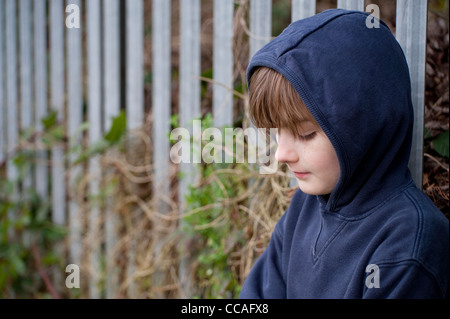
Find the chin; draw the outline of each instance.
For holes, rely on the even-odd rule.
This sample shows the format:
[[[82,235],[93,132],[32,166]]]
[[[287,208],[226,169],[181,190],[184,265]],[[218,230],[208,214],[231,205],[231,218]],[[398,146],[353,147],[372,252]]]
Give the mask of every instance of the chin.
[[[322,195],[327,195],[331,193],[324,189],[319,187],[314,187],[311,185],[305,185],[305,183],[297,180],[299,189],[304,193],[310,195],[315,195],[313,196]]]

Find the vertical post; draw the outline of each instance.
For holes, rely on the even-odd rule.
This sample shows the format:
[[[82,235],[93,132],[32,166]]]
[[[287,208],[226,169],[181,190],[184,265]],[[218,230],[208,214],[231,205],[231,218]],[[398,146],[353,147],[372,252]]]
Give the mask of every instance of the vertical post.
[[[67,72],[67,105],[68,107],[67,112],[68,116],[67,127],[68,135],[70,140],[69,147],[72,148],[81,144],[81,137],[77,131],[82,122],[83,116],[83,110],[81,73],[82,69],[81,58],[81,28],[67,28]],[[69,236],[70,250],[69,252],[70,262],[81,266],[82,250],[82,240],[81,236],[82,230],[82,209],[77,201],[80,194],[77,193],[77,181],[81,176],[83,168],[79,165],[74,166],[75,154],[70,156],[69,163],[70,167],[69,176],[70,201],[69,202]],[[81,0],[67,0],[66,5],[73,4],[81,8]]]
[[[18,67],[17,60],[17,33],[16,26],[17,22],[16,17],[16,0],[8,0],[6,3],[5,13],[6,13],[6,76],[7,80],[6,91],[7,129],[7,143],[9,151],[13,150],[16,146],[18,142],[18,93],[17,84],[18,78],[17,71]],[[15,183],[18,176],[18,170],[14,165],[10,158],[7,165],[7,178]]]
[[[201,113],[200,104],[200,82],[199,77],[201,72],[200,57],[200,48],[201,4],[199,0],[184,0],[180,2],[180,32],[181,36],[180,55],[180,92],[179,96],[180,122],[181,126],[187,128],[191,127],[192,120],[199,117]],[[197,177],[197,172],[193,163],[180,163],[180,170],[182,174],[182,178],[179,183],[179,200],[181,211],[185,208],[185,196],[189,185],[193,184]],[[192,295],[190,279],[189,258],[186,257],[180,261],[180,276],[185,297]],[[194,147],[192,157],[198,157],[200,150]],[[190,131],[191,135],[195,135],[199,134],[192,129]],[[199,136],[194,136],[194,145],[201,141],[195,140]],[[185,255],[188,247],[183,247]],[[192,161],[197,163],[197,160]]]
[[[312,16],[316,14],[316,1],[314,0],[313,1],[309,0],[292,0],[292,7],[291,18],[292,22]]]
[[[63,2],[59,0],[51,0],[50,5],[50,64],[51,108],[57,112],[57,119],[59,124],[64,124],[65,120],[65,93],[64,89],[65,85],[64,66],[64,31],[65,27],[64,22],[64,11]],[[62,145],[57,145],[52,148],[52,186],[51,190],[52,194],[52,221],[58,225],[65,225],[66,221],[66,196],[64,151]]]
[[[271,0],[250,0],[250,30],[251,34],[250,41],[250,58],[263,46],[271,40],[272,32],[271,34],[272,22],[272,5]]]
[[[20,50],[19,54],[20,80],[20,104],[19,131],[22,135],[27,129],[32,129],[33,123],[32,116],[33,112],[32,103],[32,70],[33,66],[32,61],[32,49],[31,45],[32,41],[31,26],[32,21],[31,16],[32,9],[30,0],[20,0],[19,5],[19,40]],[[22,188],[20,198],[24,199],[28,197],[29,190],[33,188],[33,166],[30,162],[26,167],[22,167]],[[22,239],[25,243],[30,243],[30,239],[28,230],[24,231]]]
[[[65,99],[64,48],[64,2],[60,0],[51,0],[49,3],[49,15],[50,21],[49,25],[50,39],[50,86],[51,88],[50,105],[53,110],[57,112],[57,123],[65,126]],[[51,169],[52,181],[51,185],[52,201],[52,221],[57,225],[66,226],[66,190],[64,149],[62,145],[54,145],[51,151]],[[64,281],[61,269],[54,269],[53,277],[55,284],[58,288],[62,287]],[[58,244],[55,249],[63,261],[66,261],[64,248],[63,244]]]
[[[20,0],[19,5],[19,19],[20,23],[19,27],[20,35],[20,105],[21,103],[20,112],[20,129],[23,133],[24,130],[32,128],[33,121],[32,118],[33,111],[32,106],[32,58],[31,54],[32,50],[31,43],[32,43],[31,26],[32,21],[31,16],[32,9],[30,0]],[[31,164],[26,170],[22,185],[24,190],[23,197],[26,193],[26,190],[32,188],[32,172]]]
[[[120,113],[120,9],[120,2],[117,0],[103,0],[103,62],[104,90],[103,92],[104,100],[103,126],[106,132],[111,128],[112,119]],[[118,240],[118,233],[119,219],[110,202],[111,199],[106,198],[105,209],[106,214],[105,218],[106,263],[106,299],[114,298],[118,296],[119,288],[119,272],[116,263],[116,248]]]
[[[47,105],[47,54],[46,21],[47,17],[46,4],[46,0],[34,0],[34,34],[35,72],[34,85],[35,91],[35,115],[34,122],[37,131],[43,131],[43,126],[41,120],[48,114]],[[37,161],[35,172],[36,188],[37,193],[43,198],[47,198],[48,194],[49,178],[47,161],[48,157],[47,151],[43,150],[39,150],[36,157]]]
[[[233,94],[231,90],[233,89],[233,24],[234,4],[234,0],[214,0],[214,44],[213,59],[214,81],[216,82],[213,88],[213,112],[214,124],[216,127],[231,126],[233,123]]]
[[[7,146],[8,150],[12,155],[14,149],[18,143],[18,91],[17,86],[18,82],[17,67],[17,34],[16,25],[17,21],[16,16],[16,0],[8,0],[6,4],[5,12],[6,16],[6,77],[7,81],[6,86],[6,110]],[[7,177],[13,184],[13,200],[18,200],[19,196],[18,195],[18,178],[19,176],[17,167],[14,164],[11,156],[8,160],[6,167],[6,173]],[[8,218],[12,221],[17,220],[18,210],[9,209]],[[11,240],[15,240],[15,232],[13,227],[8,228],[8,235]]]
[[[199,77],[201,72],[200,59],[200,31],[201,19],[200,15],[201,9],[199,0],[186,0],[180,2],[181,7],[180,14],[181,14],[180,21],[181,44],[180,49],[180,96],[179,100],[180,118],[180,123],[182,127],[188,128],[192,126],[192,120],[201,116],[200,103],[200,82]],[[184,177],[181,181],[179,193],[181,203],[185,202],[184,198],[188,185],[192,185],[195,180],[195,171],[192,163],[183,163],[179,165]],[[200,151],[194,149],[194,153]],[[191,135],[194,133],[190,130]]]
[[[142,0],[127,0],[126,5],[126,70],[126,97],[127,129],[130,131],[138,129],[142,127],[144,114],[143,109],[143,10],[143,4]],[[136,285],[133,279],[136,268],[135,259],[138,236],[134,231],[130,230],[130,241],[128,255],[127,276],[131,281],[127,288],[127,296],[131,298],[136,298]],[[145,147],[140,139],[131,134],[127,140],[127,153],[133,156],[128,160],[134,165],[139,165],[143,163],[143,157],[134,154],[143,154],[137,151]],[[130,215],[131,223],[131,228],[139,224],[138,219],[141,215],[139,213],[140,209],[136,208]]]
[[[3,161],[6,154],[5,143],[6,145],[6,127],[7,129],[5,118],[6,107],[5,94],[5,76],[4,72],[5,44],[5,37],[4,33],[5,27],[5,2],[0,0],[0,128],[1,132],[0,137],[0,162]]]
[[[364,11],[364,0],[338,0],[337,7],[340,8],[349,10],[353,10]]]
[[[143,4],[142,0],[127,0],[126,5],[127,14],[126,19],[127,42],[126,47],[127,51],[126,55],[127,61],[127,89],[126,93],[127,103],[127,126],[128,130],[133,130],[141,127],[143,123],[143,37]]]
[[[86,1],[87,43],[87,60],[88,66],[87,70],[88,88],[87,96],[88,98],[88,121],[90,124],[88,132],[89,142],[91,145],[99,141],[102,137],[102,120],[101,115],[102,111],[101,98],[102,100],[101,85],[101,12],[101,1]],[[101,276],[101,225],[100,203],[96,201],[91,201],[92,205],[89,210],[88,225],[88,235],[90,239],[89,260],[92,271],[90,275],[89,286],[89,292],[90,298],[97,299],[101,297],[99,285]],[[99,155],[90,158],[88,165],[88,170],[90,178],[89,185],[89,194],[96,196],[100,191],[101,168]]]
[[[425,91],[425,75],[426,53],[427,15],[427,0],[419,0],[413,1],[401,0],[397,0],[397,8],[396,37],[404,52],[409,66],[411,81],[411,93],[414,110],[414,118],[413,139],[409,167],[417,187],[422,188],[423,158],[424,115]]]
[[[170,188],[169,181],[169,156],[170,144],[167,135],[170,130],[171,102],[171,4],[171,0],[153,0],[152,19],[152,29],[157,31],[153,33],[153,79],[152,83],[153,115],[153,132],[155,152],[153,154],[154,178],[154,184],[153,189],[155,198],[161,199],[158,209],[165,210],[169,208],[164,203],[164,199],[169,193]]]
[[[155,151],[153,153],[153,171],[154,175],[153,190],[153,194],[155,205],[155,209],[160,213],[165,214],[169,213],[170,189],[170,156],[169,158],[170,144],[167,135],[170,130],[171,102],[171,0],[153,0],[152,15],[152,31],[154,29],[152,42],[153,52],[153,74],[152,89],[153,111],[153,146]],[[160,220],[154,227],[156,241],[153,254],[156,261],[163,248],[164,241],[159,230],[164,228],[165,222]],[[153,275],[152,283],[156,286],[160,286],[164,283],[165,275],[162,271],[156,271]]]

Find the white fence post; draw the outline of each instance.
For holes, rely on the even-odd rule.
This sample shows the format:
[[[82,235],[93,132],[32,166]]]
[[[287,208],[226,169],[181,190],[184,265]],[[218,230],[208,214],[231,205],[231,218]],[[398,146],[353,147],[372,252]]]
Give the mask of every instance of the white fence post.
[[[152,19],[152,30],[160,30],[153,33],[152,45],[153,49],[152,97],[153,121],[153,169],[154,176],[153,191],[154,196],[158,202],[157,207],[162,210],[168,209],[167,205],[164,206],[162,198],[167,197],[170,192],[169,173],[169,160],[170,142],[167,135],[170,130],[171,104],[171,4],[171,0],[153,0]]]
[[[57,112],[57,119],[59,124],[65,124],[65,110],[64,106],[65,100],[64,51],[64,11],[63,2],[59,0],[50,0],[50,22],[49,26],[50,38],[50,71],[51,101],[51,108]],[[58,225],[65,225],[66,221],[66,195],[65,168],[64,151],[62,146],[57,145],[52,148],[52,186],[51,190],[52,194],[52,221]]]
[[[233,53],[232,49],[233,35],[233,26],[234,4],[234,0],[214,0],[214,31],[213,64],[214,79],[213,96],[213,117],[215,127],[231,126],[233,123],[233,94],[231,90],[233,89]]]
[[[82,83],[81,44],[82,46],[81,32],[81,28],[66,28],[67,61],[69,62],[67,65],[67,112],[68,116],[67,127],[68,135],[70,139],[69,148],[81,145],[81,134],[77,131],[81,125],[83,116]],[[69,175],[70,196],[69,205],[69,240],[70,244],[69,261],[81,266],[82,250],[82,208],[77,201],[79,200],[75,196],[79,195],[77,191],[77,183],[83,173],[81,165],[77,165],[70,168]],[[66,5],[74,4],[81,8],[81,0],[67,0]],[[71,166],[74,162],[76,154],[71,154],[69,160]]]
[[[0,162],[3,161],[7,151],[5,147],[6,141],[6,134],[5,130],[6,126],[5,115],[6,110],[5,91],[4,59],[5,57],[4,51],[5,49],[5,37],[4,33],[5,27],[5,2],[0,0],[0,126],[2,130],[0,137]]]
[[[17,72],[18,68],[17,55],[17,32],[16,28],[17,24],[16,0],[7,0],[5,9],[6,19],[6,77],[7,81],[6,92],[7,128],[7,142],[8,150],[10,151],[14,149],[18,142],[18,90],[17,86],[18,76]],[[7,178],[15,182],[18,176],[18,170],[11,160],[9,157],[7,167]]]
[[[50,48],[50,107],[57,112],[57,123],[65,126],[65,96],[64,41],[64,31],[65,27],[64,20],[64,2],[60,0],[51,0],[49,3],[49,20]],[[51,152],[51,170],[52,222],[60,226],[66,226],[66,178],[64,149],[62,145],[53,145]],[[54,269],[53,279],[57,288],[63,287],[63,283],[62,270],[55,266]],[[65,262],[64,253],[64,244],[60,244],[53,247],[60,257],[61,256],[63,262]]]
[[[353,10],[364,11],[364,0],[338,0],[337,5],[338,9],[339,8],[350,10]]]
[[[32,41],[31,28],[31,17],[32,9],[30,0],[20,0],[19,5],[19,20],[20,22],[19,26],[20,44],[20,59],[19,63],[20,67],[20,130],[21,132],[32,127],[33,121],[32,116],[33,112],[32,105],[33,96],[32,85],[32,70],[33,66],[32,61],[32,49],[31,45]],[[25,168],[26,170],[22,185],[24,189],[28,189],[32,187],[32,165]]]
[[[127,25],[126,27],[127,37],[126,50],[127,64],[127,96],[127,130],[133,130],[141,127],[143,123],[143,118],[144,114],[143,109],[144,105],[143,104],[143,4],[142,0],[127,0],[126,5],[127,14],[126,21]]]
[[[409,165],[412,175],[417,187],[422,188],[423,170],[423,147],[424,125],[425,82],[426,48],[427,22],[427,0],[416,0],[412,1],[402,0],[397,0],[397,8],[396,37],[403,49],[409,66],[412,90],[412,101],[414,109],[414,119],[413,140]]]
[[[44,129],[41,121],[48,113],[47,84],[47,51],[46,8],[46,0],[33,0],[34,10],[34,33],[35,75],[34,79],[35,99],[35,116],[34,121],[36,130],[41,131]],[[45,150],[39,150],[37,153],[37,163],[35,167],[35,178],[36,190],[42,199],[46,199],[49,194],[49,170],[47,162],[48,160],[48,152]]]
[[[143,87],[143,0],[127,0],[126,5],[126,37],[127,41],[126,46],[126,81],[126,97],[127,129],[130,131],[138,129],[142,126],[144,114]],[[130,240],[128,256],[127,273],[127,277],[130,281],[127,290],[128,297],[133,298],[137,297],[136,285],[133,277],[136,270],[136,249],[139,236],[135,231],[130,230]],[[138,137],[131,135],[127,141],[127,145],[132,153],[136,153],[136,148],[143,145]],[[131,227],[136,227],[139,223],[138,219],[141,217],[140,212],[140,208],[135,208],[130,216],[131,220]],[[136,157],[131,164],[136,165],[134,162],[142,162],[142,159]]]
[[[201,115],[200,102],[200,81],[199,77],[201,72],[200,57],[200,48],[201,2],[198,0],[184,0],[180,2],[180,33],[181,37],[180,50],[180,82],[179,105],[179,117],[181,127],[187,128],[192,135],[196,135],[191,128],[193,119],[197,118]],[[185,196],[187,192],[188,186],[193,184],[197,177],[197,171],[194,163],[180,163],[180,170],[182,174],[182,178],[179,182],[179,202],[182,212],[185,208]],[[185,296],[189,297],[192,292],[190,291],[191,283],[189,268],[189,258],[187,257],[180,261],[180,277]],[[201,155],[201,150],[194,148],[191,156],[194,158]],[[194,146],[199,141],[194,141]],[[187,246],[182,248],[186,250]],[[196,162],[195,158],[192,162]]]
[[[18,105],[18,79],[17,68],[18,64],[17,57],[17,9],[15,0],[8,0],[6,4],[5,12],[6,16],[6,77],[7,81],[6,86],[6,106],[7,116],[6,120],[7,132],[7,148],[11,155],[19,140]],[[18,182],[19,173],[17,168],[14,164],[11,156],[8,160],[6,168],[6,172],[7,178],[14,184],[12,199],[16,201],[20,198],[18,192],[19,191]],[[8,213],[8,217],[12,222],[18,219],[17,214],[20,212],[11,209]],[[12,239],[16,236],[15,231],[12,227],[8,229],[8,235]]]
[[[171,104],[171,0],[153,0],[152,15],[152,30],[160,30],[153,33],[152,44],[153,51],[152,62],[152,95],[153,129],[152,133],[153,139],[153,189],[154,209],[160,213],[165,214],[169,212],[170,190],[170,142],[167,135],[170,130]],[[152,282],[155,286],[162,286],[165,274],[157,270],[153,275]],[[164,245],[164,239],[156,240],[153,255],[156,260],[160,254]],[[163,225],[154,225],[154,230],[155,234],[160,234],[159,230]]]
[[[88,132],[89,144],[92,145],[102,139],[102,129],[101,78],[101,1],[86,1],[87,61],[88,65],[87,72],[88,86],[87,90],[88,106],[88,120],[90,124]],[[101,230],[101,214],[99,200],[91,201],[91,203],[88,220],[89,252],[90,271],[89,286],[89,292],[90,298],[97,299],[101,297],[101,290],[99,286],[102,271],[101,262],[101,245],[102,241]],[[89,193],[93,196],[98,196],[100,189],[101,172],[100,157],[96,156],[89,159],[88,167],[89,181]]]
[[[103,1],[103,30],[104,34],[103,41],[103,63],[104,89],[103,93],[104,99],[104,121],[103,126],[106,132],[111,128],[112,119],[120,113],[120,30],[120,2],[116,0]],[[106,214],[105,218],[106,246],[106,270],[107,274],[106,281],[106,298],[110,299],[118,296],[119,288],[119,271],[116,262],[116,247],[119,239],[118,234],[119,219],[117,214],[111,206],[110,199],[106,198],[105,209]]]
[[[180,77],[179,112],[180,125],[189,129],[191,136],[193,133],[191,129],[193,119],[197,118],[201,115],[200,104],[200,81],[199,77],[201,72],[200,65],[200,29],[201,17],[200,15],[201,9],[199,0],[185,0],[180,2],[180,29],[181,38],[180,49]],[[181,162],[180,169],[184,176],[181,181],[179,193],[180,197],[179,203],[185,203],[184,197],[186,193],[187,186],[193,184],[196,174],[192,163],[185,164]],[[192,156],[193,158],[199,150],[194,149]]]
[[[292,22],[312,16],[316,14],[316,1],[306,0],[292,0],[291,18]]]
[[[267,43],[272,39],[272,35],[271,31],[272,25],[272,4],[271,0],[250,0],[250,33],[251,31],[250,40],[250,58],[263,46]]]

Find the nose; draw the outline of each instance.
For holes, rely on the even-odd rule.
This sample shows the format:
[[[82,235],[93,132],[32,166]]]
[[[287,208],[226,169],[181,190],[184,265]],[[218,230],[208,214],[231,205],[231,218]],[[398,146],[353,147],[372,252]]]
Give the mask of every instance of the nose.
[[[298,156],[293,147],[292,143],[283,139],[284,138],[278,138],[278,146],[275,155],[276,160],[281,163],[290,163],[297,162],[298,160]]]

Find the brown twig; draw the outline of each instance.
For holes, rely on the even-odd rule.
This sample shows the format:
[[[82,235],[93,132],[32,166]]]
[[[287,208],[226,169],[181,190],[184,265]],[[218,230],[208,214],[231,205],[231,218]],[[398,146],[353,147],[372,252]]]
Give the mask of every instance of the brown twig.
[[[443,163],[442,163],[437,159],[431,155],[427,153],[425,153],[424,156],[432,160],[436,163],[442,168],[448,172],[449,172],[449,167]]]
[[[61,299],[61,297],[56,290],[52,284],[47,274],[43,268],[42,265],[39,250],[36,243],[33,243],[31,247],[36,266],[40,275],[42,278],[48,290],[54,299]]]

